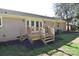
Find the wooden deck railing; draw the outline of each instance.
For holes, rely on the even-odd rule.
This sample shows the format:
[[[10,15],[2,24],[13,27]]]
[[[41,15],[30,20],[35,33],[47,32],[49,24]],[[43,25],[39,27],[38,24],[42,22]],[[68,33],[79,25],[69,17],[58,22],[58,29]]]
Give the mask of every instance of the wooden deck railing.
[[[55,36],[55,33],[54,28],[49,27],[45,28],[41,28],[40,26],[40,30],[36,31],[32,31],[32,29],[30,28],[28,28],[28,38],[32,44],[34,40],[39,40],[40,39],[46,44],[45,40],[48,38],[53,40],[50,41],[53,41]],[[46,33],[46,31],[47,31],[47,32]]]

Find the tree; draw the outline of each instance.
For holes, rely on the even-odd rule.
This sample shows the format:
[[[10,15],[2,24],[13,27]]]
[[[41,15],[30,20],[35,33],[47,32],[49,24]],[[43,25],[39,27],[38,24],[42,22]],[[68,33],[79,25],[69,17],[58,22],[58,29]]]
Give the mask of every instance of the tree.
[[[79,18],[79,3],[75,3],[76,9],[75,8],[76,14],[76,18]]]
[[[67,21],[67,28],[68,26],[67,30],[69,31],[69,23],[72,19],[72,18],[76,16],[78,8],[77,10],[77,6],[79,6],[79,4],[73,3],[56,3],[55,6],[55,14],[60,18]]]

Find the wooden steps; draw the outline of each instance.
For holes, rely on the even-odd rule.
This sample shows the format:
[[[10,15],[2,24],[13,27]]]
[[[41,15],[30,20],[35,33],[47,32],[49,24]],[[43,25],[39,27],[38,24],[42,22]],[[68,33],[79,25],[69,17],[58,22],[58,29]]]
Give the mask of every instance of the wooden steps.
[[[52,41],[54,41],[54,37],[52,36],[48,36],[50,37],[44,37],[42,40],[44,44],[46,44]]]
[[[43,31],[44,32],[43,35],[42,35],[43,39],[42,40],[44,44],[46,44],[52,41],[54,41],[55,40],[55,31],[54,28],[50,27],[50,26],[45,27],[45,30]],[[45,31],[46,30],[46,31]]]
[[[40,31],[35,31],[31,32],[29,35],[28,33],[28,38],[31,43],[33,44],[33,41],[35,41],[39,39],[40,39],[41,35],[40,36]]]
[[[56,31],[52,31],[49,27],[48,29],[42,28],[40,29],[42,30],[36,31],[32,31],[32,30],[28,33],[28,37],[29,41],[33,44],[33,41],[38,40],[39,40],[39,39],[43,41],[44,44],[48,44],[47,43],[55,40],[54,36],[55,38],[54,32]],[[47,32],[45,32],[46,29]]]

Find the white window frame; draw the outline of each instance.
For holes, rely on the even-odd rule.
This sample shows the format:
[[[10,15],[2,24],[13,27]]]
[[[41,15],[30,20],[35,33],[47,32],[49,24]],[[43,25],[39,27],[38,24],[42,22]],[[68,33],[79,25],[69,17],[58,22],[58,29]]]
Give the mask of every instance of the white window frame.
[[[4,26],[3,25],[2,17],[0,17],[1,21],[1,23],[0,27]]]

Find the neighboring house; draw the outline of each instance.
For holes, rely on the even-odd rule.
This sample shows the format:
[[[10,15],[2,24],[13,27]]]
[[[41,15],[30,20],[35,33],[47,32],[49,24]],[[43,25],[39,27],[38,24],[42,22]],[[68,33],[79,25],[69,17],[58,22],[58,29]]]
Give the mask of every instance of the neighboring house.
[[[78,20],[75,16],[71,21],[70,23],[71,29],[72,30],[77,30],[79,26],[79,18]]]
[[[77,18],[73,18],[71,22],[72,24],[73,25],[78,26],[78,22]]]
[[[15,11],[8,10],[4,9],[0,9],[0,42],[3,41],[16,40],[18,36],[22,35],[26,35],[27,33],[28,26],[29,27],[31,27],[33,31],[40,30],[40,27],[43,27],[44,23],[43,21],[50,20],[51,22],[52,20],[53,26],[50,27],[54,27],[57,31],[57,28],[59,28],[63,31],[66,31],[66,22],[64,20],[56,19],[58,18],[44,16],[38,15],[27,13]],[[51,23],[49,22],[48,22],[49,24]]]

